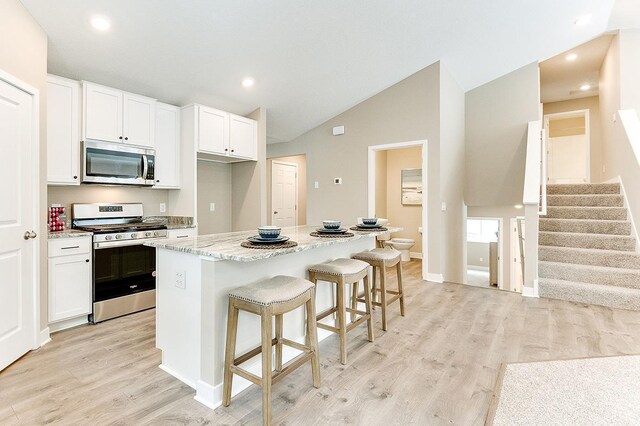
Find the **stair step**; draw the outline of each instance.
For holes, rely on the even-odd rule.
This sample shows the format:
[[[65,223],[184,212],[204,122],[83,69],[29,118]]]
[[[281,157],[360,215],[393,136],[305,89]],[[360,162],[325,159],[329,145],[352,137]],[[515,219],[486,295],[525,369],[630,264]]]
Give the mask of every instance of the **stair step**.
[[[566,247],[548,246],[539,246],[539,260],[583,265],[591,265],[617,268],[640,269],[640,253],[632,252],[596,249],[587,249]]]
[[[547,198],[547,206],[587,206],[594,207],[598,206],[605,207],[624,207],[624,198],[622,195],[608,194],[598,194],[594,195],[549,195]]]
[[[566,206],[549,206],[547,209],[547,215],[543,218],[572,219],[605,220],[627,220],[627,210],[623,207],[588,207]]]
[[[616,235],[631,235],[631,223],[626,221],[620,221],[573,219],[561,219],[541,218],[539,221],[540,231],[558,232],[579,233],[607,234]]]
[[[539,296],[556,299],[566,300],[574,302],[598,305],[621,309],[640,311],[640,290],[636,289],[603,285],[597,285],[572,281],[544,278],[539,279]]]
[[[540,278],[545,278],[556,279],[601,285],[640,289],[640,269],[630,269],[606,267],[589,265],[579,265],[556,262],[540,261],[538,270]]]
[[[596,184],[547,184],[547,194],[563,194],[567,195],[586,194],[620,194],[620,183],[600,183]]]
[[[539,245],[548,246],[557,246],[579,248],[599,249],[625,251],[635,251],[635,238],[630,236],[609,235],[597,234],[571,233],[559,232],[539,232]]]

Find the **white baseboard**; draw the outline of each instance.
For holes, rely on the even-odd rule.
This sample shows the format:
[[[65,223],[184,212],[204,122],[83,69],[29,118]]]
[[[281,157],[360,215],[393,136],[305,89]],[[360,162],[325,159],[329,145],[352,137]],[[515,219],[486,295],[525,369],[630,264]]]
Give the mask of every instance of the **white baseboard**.
[[[88,324],[88,315],[82,315],[84,316],[69,319],[67,320],[59,321],[54,323],[50,323],[49,326],[50,332],[53,333],[81,325]]]
[[[422,259],[422,253],[416,252],[410,252],[410,258],[417,259]]]
[[[470,270],[474,270],[478,271],[489,272],[489,267],[487,266],[469,265],[467,265],[467,269]]]
[[[538,287],[538,280],[534,280],[534,287],[523,287],[522,292],[522,296],[525,297],[539,298]]]
[[[158,367],[170,375],[181,381],[189,386],[194,389],[197,389],[197,387],[196,383],[195,383],[176,372],[163,364],[160,364]]]
[[[201,380],[198,380],[196,388],[196,394],[194,397],[195,400],[209,408],[213,410],[217,408],[222,405],[222,391],[223,385],[213,386]],[[235,380],[236,376],[234,379],[235,384]]]
[[[445,282],[442,274],[427,273],[427,275],[426,280],[430,282],[441,283]]]
[[[50,342],[51,342],[50,331],[49,327],[46,327],[46,328],[40,331],[38,340],[39,346],[40,347],[44,346],[45,345]]]

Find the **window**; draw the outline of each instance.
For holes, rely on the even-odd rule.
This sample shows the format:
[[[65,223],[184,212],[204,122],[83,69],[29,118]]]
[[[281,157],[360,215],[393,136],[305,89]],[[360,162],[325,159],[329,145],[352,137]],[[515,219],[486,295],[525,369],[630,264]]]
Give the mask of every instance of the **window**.
[[[482,243],[497,242],[497,235],[499,228],[499,224],[497,220],[477,219],[467,219],[467,242],[477,242]]]

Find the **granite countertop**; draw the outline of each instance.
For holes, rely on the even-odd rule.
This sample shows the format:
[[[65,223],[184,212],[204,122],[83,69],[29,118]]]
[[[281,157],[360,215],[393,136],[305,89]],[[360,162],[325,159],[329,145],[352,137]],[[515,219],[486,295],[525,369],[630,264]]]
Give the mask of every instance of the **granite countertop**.
[[[168,230],[183,229],[196,228],[196,225],[192,224],[169,224],[171,223],[167,224],[167,228]]]
[[[181,216],[148,216],[143,218],[143,222],[157,222],[167,226],[168,230],[182,229],[195,228],[196,226],[193,222],[193,217]]]
[[[399,232],[403,228],[389,227],[387,231],[348,231],[353,233],[354,237],[330,238],[311,237],[310,233],[316,230],[319,226],[300,226],[283,228],[281,235],[290,237],[291,240],[299,243],[296,247],[277,249],[257,249],[245,248],[240,245],[249,237],[257,235],[257,231],[247,231],[206,235],[189,238],[153,240],[144,244],[148,246],[176,251],[223,260],[229,260],[246,262],[259,260],[278,256],[346,242],[387,233]]]
[[[85,231],[73,229],[69,229],[62,231],[48,231],[48,239],[71,238],[76,237],[89,236],[93,235],[92,232]]]

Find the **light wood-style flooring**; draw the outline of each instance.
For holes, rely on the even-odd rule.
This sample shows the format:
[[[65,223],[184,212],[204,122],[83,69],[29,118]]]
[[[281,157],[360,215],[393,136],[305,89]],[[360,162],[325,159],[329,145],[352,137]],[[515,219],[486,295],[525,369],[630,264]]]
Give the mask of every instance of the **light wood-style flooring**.
[[[400,318],[396,305],[390,309],[389,329],[385,334],[380,328],[379,308],[376,312],[375,343],[367,343],[365,325],[348,335],[348,365],[340,365],[337,335],[320,342],[322,385],[320,389],[313,389],[310,366],[302,367],[273,387],[273,424],[300,425],[333,425],[346,424],[379,425],[483,424],[488,410],[500,366],[503,362],[512,362],[640,353],[640,313],[545,299],[523,298],[518,294],[454,284],[435,284],[419,280],[420,262],[413,261],[405,266],[407,303],[407,317]],[[93,326],[85,326],[55,334],[51,343],[19,360],[0,374],[0,425],[57,423],[78,425],[127,424],[187,425],[194,424],[261,424],[261,390],[254,386],[234,398],[230,406],[212,411],[193,400],[194,391],[159,369],[160,355],[154,344],[154,311],[150,310]]]

